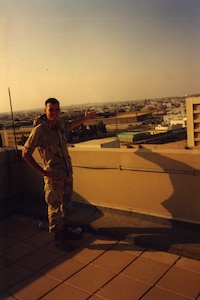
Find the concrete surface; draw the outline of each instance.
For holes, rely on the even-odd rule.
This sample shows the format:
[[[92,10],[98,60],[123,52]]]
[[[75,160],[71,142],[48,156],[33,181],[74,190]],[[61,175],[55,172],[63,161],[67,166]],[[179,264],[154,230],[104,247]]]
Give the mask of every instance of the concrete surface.
[[[200,260],[200,225],[187,223],[171,221],[159,218],[132,213],[89,205],[74,203],[72,212],[71,223],[79,223],[88,230],[95,231],[95,233],[104,236],[124,240],[137,245],[177,254],[198,260]]]
[[[85,230],[82,239],[78,241],[68,241],[75,246],[75,250],[71,252],[66,252],[54,247],[52,234],[45,230],[38,229],[37,224],[38,220],[30,216],[15,214],[0,222],[0,299],[12,300],[16,299],[27,300],[37,299],[52,300],[78,299],[105,300],[129,300],[140,299],[147,300],[168,299],[173,300],[200,299],[200,279],[199,242],[200,244],[199,233],[192,228],[188,229],[182,227],[176,228],[167,223],[163,223],[127,213],[123,213],[95,207],[75,204],[73,208],[70,224],[82,224]]]

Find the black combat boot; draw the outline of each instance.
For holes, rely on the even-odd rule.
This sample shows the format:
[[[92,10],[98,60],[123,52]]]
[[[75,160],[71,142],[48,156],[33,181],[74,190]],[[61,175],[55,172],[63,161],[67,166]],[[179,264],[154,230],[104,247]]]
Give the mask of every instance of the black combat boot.
[[[82,233],[83,231],[81,227],[77,226],[71,226],[68,224],[64,224],[63,229],[63,234],[65,239],[78,240],[82,238]]]

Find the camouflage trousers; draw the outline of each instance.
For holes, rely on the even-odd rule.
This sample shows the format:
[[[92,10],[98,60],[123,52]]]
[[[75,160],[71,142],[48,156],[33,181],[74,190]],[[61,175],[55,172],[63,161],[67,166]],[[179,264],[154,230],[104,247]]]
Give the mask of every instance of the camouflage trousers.
[[[73,189],[73,177],[71,176],[72,177],[67,177],[63,179],[55,181],[51,181],[47,179],[45,181],[44,188],[45,196],[45,200],[48,206],[48,214],[49,228],[49,232],[55,232],[59,230],[67,221],[67,218],[71,210],[72,197]]]

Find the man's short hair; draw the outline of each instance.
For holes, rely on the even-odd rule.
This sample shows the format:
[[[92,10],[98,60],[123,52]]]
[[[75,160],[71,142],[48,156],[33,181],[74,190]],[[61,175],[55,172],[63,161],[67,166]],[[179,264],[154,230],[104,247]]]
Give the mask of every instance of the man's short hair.
[[[48,98],[45,102],[45,107],[48,103],[53,104],[58,104],[59,105],[60,104],[58,100],[55,98]]]

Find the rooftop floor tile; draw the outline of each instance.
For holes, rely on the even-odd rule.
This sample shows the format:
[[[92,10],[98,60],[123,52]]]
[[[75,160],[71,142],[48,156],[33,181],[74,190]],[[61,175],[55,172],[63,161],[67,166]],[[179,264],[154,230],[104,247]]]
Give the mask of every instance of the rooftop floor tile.
[[[118,235],[111,237],[100,235],[96,232],[84,232],[81,241],[74,241],[75,250],[71,252],[66,252],[54,247],[53,236],[46,231],[42,231],[35,226],[37,221],[30,217],[19,215],[14,215],[0,222],[0,300],[25,300],[29,299],[58,300],[68,299],[87,300],[127,300],[131,299],[150,300],[175,300],[200,299],[200,261],[177,254],[137,245],[132,241],[121,240]]]

